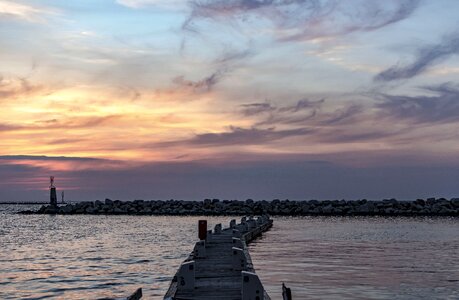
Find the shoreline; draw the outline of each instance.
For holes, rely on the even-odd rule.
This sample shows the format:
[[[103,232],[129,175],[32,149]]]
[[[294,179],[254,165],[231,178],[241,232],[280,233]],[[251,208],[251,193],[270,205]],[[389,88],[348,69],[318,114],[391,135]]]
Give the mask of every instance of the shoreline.
[[[288,200],[256,201],[249,199],[244,201],[232,200],[206,199],[201,201],[167,200],[144,200],[124,201],[107,199],[103,201],[97,200],[93,202],[79,202],[61,206],[43,205],[38,211],[21,211],[20,214],[50,214],[69,215],[78,214],[101,215],[196,215],[223,216],[256,215],[266,214],[276,216],[386,216],[459,216],[459,197],[449,200],[442,198],[436,199],[430,198],[426,200],[420,199],[413,201],[399,201],[395,199],[375,200],[315,200],[296,201]]]

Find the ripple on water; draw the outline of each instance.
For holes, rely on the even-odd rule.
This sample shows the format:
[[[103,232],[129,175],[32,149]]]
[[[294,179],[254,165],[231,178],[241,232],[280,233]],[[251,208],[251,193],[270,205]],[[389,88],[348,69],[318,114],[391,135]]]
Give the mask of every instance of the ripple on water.
[[[273,228],[250,246],[251,256],[258,274],[273,299],[281,299],[280,286],[283,281],[293,290],[294,299],[459,299],[457,288],[459,277],[459,223],[458,219],[435,218],[341,218],[305,217],[301,218],[276,218]],[[2,248],[0,255],[0,299],[98,299],[122,297],[142,286],[146,299],[162,299],[176,270],[192,249],[197,236],[197,222],[199,217],[79,216],[14,215],[9,207],[6,212],[0,212],[0,244]],[[226,223],[231,218],[219,217],[207,217],[210,229],[217,223]]]

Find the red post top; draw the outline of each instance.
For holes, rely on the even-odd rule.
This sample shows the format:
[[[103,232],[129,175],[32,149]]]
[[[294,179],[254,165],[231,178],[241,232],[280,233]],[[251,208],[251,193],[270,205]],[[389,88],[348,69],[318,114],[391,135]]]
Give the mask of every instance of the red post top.
[[[198,223],[199,235],[199,239],[201,240],[205,240],[207,236],[207,220],[199,220]]]

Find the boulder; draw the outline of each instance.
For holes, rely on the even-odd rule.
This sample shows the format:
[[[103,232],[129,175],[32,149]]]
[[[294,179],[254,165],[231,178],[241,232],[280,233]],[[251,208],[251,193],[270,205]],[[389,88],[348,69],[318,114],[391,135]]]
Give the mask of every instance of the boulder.
[[[118,207],[116,207],[113,209],[113,213],[116,214],[125,214],[127,213],[126,210],[124,210]]]
[[[74,208],[73,207],[71,204],[69,204],[65,206],[60,208],[60,212],[65,214],[69,214],[72,213]]]
[[[327,205],[322,208],[322,212],[325,214],[332,214],[334,211],[334,209],[332,205],[331,204],[331,203]]]
[[[59,212],[59,208],[56,206],[52,206],[50,205],[45,208],[44,213],[49,214],[57,214]]]

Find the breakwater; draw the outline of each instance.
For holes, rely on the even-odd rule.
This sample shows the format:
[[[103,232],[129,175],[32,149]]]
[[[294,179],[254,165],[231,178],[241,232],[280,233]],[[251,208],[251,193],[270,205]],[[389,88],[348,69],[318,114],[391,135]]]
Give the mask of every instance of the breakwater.
[[[448,200],[443,198],[436,199],[430,198],[411,201],[399,201],[395,199],[390,199],[374,201],[366,200],[323,200],[296,201],[288,200],[256,201],[249,199],[244,201],[233,200],[206,199],[202,201],[167,200],[145,200],[123,201],[106,199],[105,201],[81,202],[70,204],[63,206],[44,205],[37,211],[27,211],[21,212],[27,214],[81,214],[104,215],[225,215],[259,215],[263,214],[293,216],[321,215],[326,216],[356,216],[360,215],[367,216],[459,216],[459,197]]]

